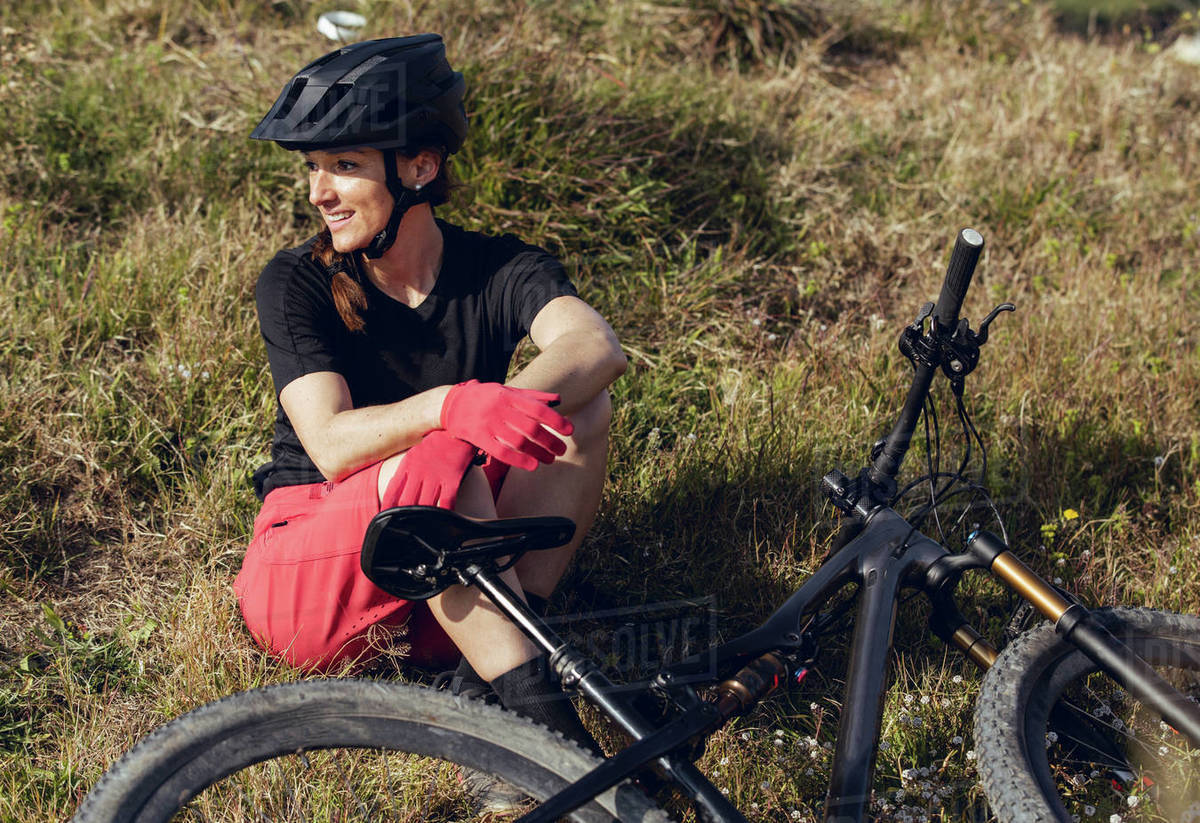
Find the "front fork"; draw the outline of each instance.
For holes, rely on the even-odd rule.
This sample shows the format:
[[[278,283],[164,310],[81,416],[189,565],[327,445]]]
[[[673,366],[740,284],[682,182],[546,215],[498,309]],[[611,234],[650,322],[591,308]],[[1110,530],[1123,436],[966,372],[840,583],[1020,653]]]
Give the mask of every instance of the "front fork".
[[[982,529],[969,536],[964,554],[947,556],[927,571],[926,589],[934,603],[934,629],[943,639],[959,648],[982,669],[990,668],[996,657],[996,650],[969,625],[954,605],[949,594],[957,577],[968,568],[989,569],[1035,607],[1045,618],[1054,622],[1057,633],[1077,648],[1130,693],[1160,714],[1164,720],[1189,739],[1194,746],[1200,747],[1200,707],[1180,694],[1151,667],[1097,621],[1083,605],[1068,600],[1017,557],[1000,538]]]

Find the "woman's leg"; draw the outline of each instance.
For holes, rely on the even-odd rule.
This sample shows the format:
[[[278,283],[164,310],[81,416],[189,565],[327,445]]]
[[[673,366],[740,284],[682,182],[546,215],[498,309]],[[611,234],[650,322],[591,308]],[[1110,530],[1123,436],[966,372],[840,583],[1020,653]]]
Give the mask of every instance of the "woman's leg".
[[[588,404],[569,416],[574,425],[574,434],[566,439],[567,451],[552,464],[541,466],[531,473],[514,468],[508,472],[495,506],[500,517],[535,516],[564,516],[574,521],[577,528],[572,542],[556,549],[532,552],[523,556],[514,568],[524,590],[547,599],[565,572],[573,556],[593,522],[600,503],[606,473],[609,435],[612,412],[609,394],[604,390]]]
[[[455,585],[427,601],[431,613],[481,677],[488,681],[525,663],[536,656],[536,649],[520,630],[487,599],[478,588]],[[480,468],[472,467],[464,478],[455,508],[458,513],[479,519],[495,519],[497,515],[489,485]],[[379,489],[384,491],[396,471],[403,454],[386,460],[380,470]],[[514,569],[509,569],[500,576],[518,594],[522,593],[520,581]]]
[[[457,673],[468,682],[489,682],[503,706],[559,732],[601,755],[600,747],[582,724],[571,703],[563,694],[551,673],[547,655],[539,651],[477,588],[458,585],[427,601],[432,614],[463,654],[466,666],[461,663]],[[490,485],[481,468],[472,468],[463,480],[455,511],[470,517],[493,520],[497,515]],[[524,595],[515,567],[500,575],[516,593]],[[389,483],[399,459],[392,459],[393,465],[381,467],[381,475],[386,474]],[[381,477],[380,488],[385,490],[387,482]],[[561,576],[561,568],[549,586]]]

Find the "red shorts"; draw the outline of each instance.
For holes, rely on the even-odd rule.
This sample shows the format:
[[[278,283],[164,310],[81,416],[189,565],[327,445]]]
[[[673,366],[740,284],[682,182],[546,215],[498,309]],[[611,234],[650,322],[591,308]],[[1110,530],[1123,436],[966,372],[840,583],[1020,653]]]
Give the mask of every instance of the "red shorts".
[[[371,654],[370,627],[397,628],[407,622],[406,642],[411,645],[410,661],[430,668],[454,665],[460,653],[423,604],[403,600],[383,592],[362,574],[360,563],[361,542],[371,518],[379,512],[378,477],[381,463],[375,463],[336,483],[330,482],[277,488],[269,493],[254,524],[253,537],[234,587],[246,625],[263,648],[294,666],[324,672],[350,660],[367,660]],[[501,463],[490,463],[484,468],[496,496],[509,467]]]

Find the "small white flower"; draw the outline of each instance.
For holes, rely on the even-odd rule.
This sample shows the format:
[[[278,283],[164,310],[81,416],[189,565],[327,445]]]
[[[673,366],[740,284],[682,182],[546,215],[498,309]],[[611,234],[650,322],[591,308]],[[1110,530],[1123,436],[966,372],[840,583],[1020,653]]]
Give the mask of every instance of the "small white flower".
[[[1173,565],[1169,567],[1168,572],[1171,575],[1175,575],[1179,572],[1176,566]]]
[[[919,702],[923,705],[928,705],[930,702],[930,697],[927,695],[922,695]]]
[[[768,333],[765,338],[770,342],[777,340],[778,336],[776,333]]]
[[[1136,795],[1131,795],[1126,798],[1127,805],[1131,808],[1135,807],[1140,803],[1140,798]]]
[[[740,736],[742,741],[749,741],[751,737],[750,733],[747,731],[743,731]]]
[[[952,682],[956,684],[961,684],[963,681],[963,676],[955,674],[952,678]]]
[[[1085,805],[1084,810],[1085,816],[1090,817],[1094,816],[1096,812],[1096,807],[1089,805]]]
[[[784,743],[783,739],[776,737],[773,742],[776,747],[783,747]]]
[[[972,749],[973,750],[968,750],[965,754],[967,760],[971,760],[972,761],[976,759],[976,752]]]
[[[1154,457],[1154,464],[1156,468],[1160,467],[1165,463],[1166,457],[1161,455]]]
[[[889,751],[892,745],[887,741],[881,741],[879,744],[879,750],[883,752]]]
[[[729,758],[727,757],[722,757],[718,764],[721,766],[727,766],[729,762]]]
[[[1063,581],[1064,580],[1060,577],[1057,576],[1053,578],[1053,583],[1056,585],[1062,585]]]
[[[963,744],[963,737],[957,735],[952,737],[950,741],[952,745],[957,746]]]
[[[1085,560],[1090,558],[1091,554],[1090,550],[1085,549],[1080,553],[1080,557]]]
[[[1109,823],[1122,823],[1122,819],[1121,815],[1113,813],[1109,819]]]
[[[784,733],[782,729],[776,729],[774,733],[776,737],[782,737]]]
[[[807,776],[811,776],[815,773],[813,768],[810,767],[806,768],[805,773]]]
[[[794,820],[800,820],[804,817],[801,811],[793,809],[790,814],[791,818]]]
[[[770,781],[764,781],[760,784],[760,788],[764,791],[769,791],[771,787]]]
[[[1058,742],[1058,737],[1057,733],[1053,731],[1049,731],[1046,735],[1046,740],[1048,744],[1052,744]]]
[[[1055,564],[1057,567],[1061,567],[1065,566],[1065,558],[1059,558],[1057,559]]]

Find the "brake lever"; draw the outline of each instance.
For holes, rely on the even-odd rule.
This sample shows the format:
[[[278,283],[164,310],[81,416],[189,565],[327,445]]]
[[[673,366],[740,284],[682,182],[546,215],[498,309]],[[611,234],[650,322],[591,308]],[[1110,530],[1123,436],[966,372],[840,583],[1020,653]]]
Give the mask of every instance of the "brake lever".
[[[980,324],[979,328],[975,335],[976,341],[979,346],[987,342],[988,336],[988,327],[993,320],[1002,312],[1015,312],[1016,308],[1014,304],[1010,302],[1005,302],[994,308],[985,318]]]

